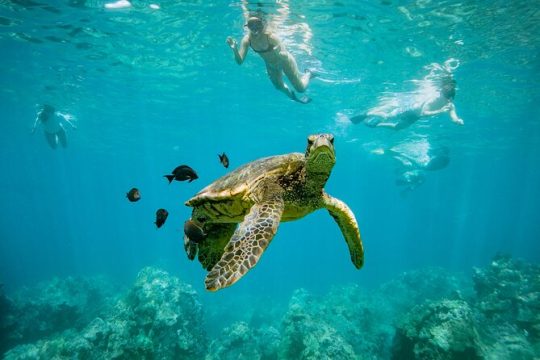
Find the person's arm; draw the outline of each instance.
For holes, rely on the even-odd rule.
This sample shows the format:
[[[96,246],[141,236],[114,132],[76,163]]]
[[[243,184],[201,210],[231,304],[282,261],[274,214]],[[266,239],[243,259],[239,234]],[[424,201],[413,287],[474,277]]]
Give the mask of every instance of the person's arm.
[[[460,125],[464,125],[464,121],[457,115],[455,105],[452,103],[450,103],[449,106],[450,107],[449,111],[449,115],[452,121],[457,124]]]
[[[75,119],[72,115],[68,114],[64,114],[60,112],[56,112],[55,115],[59,116],[74,129],[78,129],[77,128],[72,121],[72,120],[76,120]]]
[[[249,18],[249,12],[248,5],[249,5],[247,0],[242,0],[241,4],[242,12],[244,19],[244,21],[246,24]]]
[[[33,126],[31,132],[32,134],[35,133],[36,129],[38,125],[41,120],[42,111],[43,110],[39,111],[37,115]]]
[[[249,45],[249,36],[245,35],[242,39],[240,44],[240,48],[238,48],[236,40],[229,36],[226,40],[228,44],[232,50],[235,57],[235,61],[236,61],[238,65],[241,65],[246,57]]]
[[[424,116],[431,116],[439,114],[445,112],[449,111],[450,107],[450,104],[444,106],[439,109],[435,110],[430,110],[422,109],[421,115]]]

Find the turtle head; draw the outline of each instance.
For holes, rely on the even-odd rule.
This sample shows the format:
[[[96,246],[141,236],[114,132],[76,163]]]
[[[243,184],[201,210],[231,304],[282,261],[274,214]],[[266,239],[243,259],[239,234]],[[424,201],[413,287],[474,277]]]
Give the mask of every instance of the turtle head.
[[[315,134],[308,137],[308,142],[305,155],[306,157],[306,165],[308,173],[315,175],[325,175],[327,179],[335,163],[334,138],[333,134]]]

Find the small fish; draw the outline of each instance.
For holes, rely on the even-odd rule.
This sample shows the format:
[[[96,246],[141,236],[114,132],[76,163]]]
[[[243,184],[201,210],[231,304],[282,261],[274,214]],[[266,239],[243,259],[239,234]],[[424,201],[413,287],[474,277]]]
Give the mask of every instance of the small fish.
[[[156,219],[155,223],[158,229],[159,228],[165,223],[165,222],[168,216],[168,211],[165,209],[161,208],[156,211]]]
[[[134,202],[139,201],[141,197],[140,192],[137,188],[132,188],[126,195],[128,199],[130,202]]]
[[[196,179],[198,179],[198,176],[194,170],[190,167],[186,165],[182,165],[177,167],[173,170],[171,175],[164,175],[168,180],[170,184],[173,180],[182,181],[189,180],[189,182],[191,182]]]
[[[223,152],[220,156],[218,153],[219,159],[222,165],[226,168],[230,167],[229,166],[229,160],[226,154]]]
[[[198,243],[202,241],[207,235],[203,230],[201,227],[191,220],[187,220],[184,225],[184,232],[187,237],[192,241],[196,243]]]

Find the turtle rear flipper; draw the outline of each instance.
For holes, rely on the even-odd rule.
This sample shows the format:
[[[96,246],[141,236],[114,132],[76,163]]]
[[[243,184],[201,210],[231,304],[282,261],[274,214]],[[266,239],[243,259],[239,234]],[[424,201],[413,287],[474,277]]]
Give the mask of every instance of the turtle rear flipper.
[[[353,213],[345,203],[338,199],[334,198],[327,194],[323,194],[323,200],[324,206],[337,223],[340,228],[347,243],[352,261],[356,268],[359,269],[363,266],[364,260],[364,253],[363,246],[357,222]]]
[[[206,290],[215,291],[233,284],[249,271],[256,264],[274,236],[279,225],[284,208],[284,203],[279,186],[276,185],[272,186],[265,186],[261,193],[260,202],[255,203],[238,227],[227,245],[221,258],[208,274],[205,280]]]

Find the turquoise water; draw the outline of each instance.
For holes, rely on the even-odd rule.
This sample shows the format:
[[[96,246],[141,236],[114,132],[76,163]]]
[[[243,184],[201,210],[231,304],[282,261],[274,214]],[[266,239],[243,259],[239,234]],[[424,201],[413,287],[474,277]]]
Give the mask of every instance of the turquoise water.
[[[208,315],[206,330],[212,335],[261,306],[285,309],[294,290],[301,288],[315,294],[324,294],[337,285],[350,284],[372,289],[408,271],[433,266],[469,275],[474,267],[486,267],[498,252],[535,264],[540,263],[540,138],[539,91],[540,7],[535,1],[384,1],[376,2],[284,1],[249,4],[250,10],[260,10],[276,23],[276,31],[303,70],[310,67],[316,74],[305,94],[313,99],[307,106],[291,101],[274,89],[265,72],[264,62],[251,50],[243,65],[238,67],[224,39],[230,35],[239,40],[244,32],[240,2],[172,1],[159,3],[160,9],[149,8],[150,2],[134,0],[131,9],[105,10],[103,1],[1,1],[0,6],[0,100],[4,129],[0,133],[0,280],[8,294],[55,277],[104,275],[127,289],[144,266],[160,267],[194,287]],[[365,248],[365,267],[357,271],[351,263],[345,242],[332,218],[322,209],[298,221],[283,224],[258,265],[232,287],[211,294],[204,289],[205,270],[184,255],[182,227],[191,210],[182,203],[227,171],[219,163],[217,153],[226,152],[233,168],[261,157],[305,150],[307,135],[322,132],[334,133],[337,161],[325,191],[346,202],[357,216]],[[457,83],[456,108],[465,126],[454,125],[445,114],[423,119],[400,131],[351,124],[347,117],[376,105],[383,93],[407,91],[427,74],[426,66],[455,58],[460,66],[453,72]],[[424,182],[406,194],[396,182],[401,166],[395,159],[374,154],[372,150],[420,141],[449,149],[450,164],[442,169],[425,172]],[[68,129],[68,148],[49,149],[40,128],[33,136],[30,131],[40,105],[46,103],[76,118],[77,130]],[[200,179],[169,184],[163,176],[182,163],[195,168]],[[160,230],[153,224],[157,208],[167,208],[170,217]],[[124,194],[133,187],[141,189],[142,201],[130,204]]]

